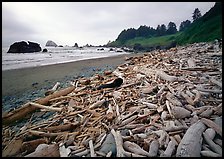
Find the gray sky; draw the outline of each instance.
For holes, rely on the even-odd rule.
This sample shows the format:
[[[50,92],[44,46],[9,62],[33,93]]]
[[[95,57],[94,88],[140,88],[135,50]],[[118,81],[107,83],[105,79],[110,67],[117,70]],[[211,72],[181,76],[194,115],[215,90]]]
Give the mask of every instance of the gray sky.
[[[39,43],[43,48],[48,40],[52,40],[59,45],[68,45],[73,46],[76,42],[80,46],[88,44],[97,45],[103,45],[109,41],[114,41],[122,30],[130,28],[134,28],[136,29],[141,25],[146,25],[155,28],[160,24],[164,24],[167,26],[170,21],[174,22],[177,26],[178,30],[181,22],[188,19],[192,21],[192,14],[195,8],[199,8],[203,16],[210,8],[214,6],[215,2],[2,2],[2,34],[3,46],[9,46],[16,41],[26,40],[25,41],[30,40]]]

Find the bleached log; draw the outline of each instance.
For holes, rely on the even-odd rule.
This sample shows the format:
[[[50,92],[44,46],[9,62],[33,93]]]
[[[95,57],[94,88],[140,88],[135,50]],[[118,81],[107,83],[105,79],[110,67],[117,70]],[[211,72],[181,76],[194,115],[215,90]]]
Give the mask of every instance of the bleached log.
[[[131,116],[132,117],[125,119],[127,120],[122,121],[120,125],[118,126],[122,126],[126,125],[137,118],[138,116],[139,115],[135,115]]]
[[[167,148],[166,149],[163,154],[160,155],[160,157],[171,157],[174,151],[175,151],[175,147],[176,145],[174,141],[172,139],[168,144]]]
[[[201,155],[205,157],[221,157],[223,156],[219,154],[212,151],[207,150],[203,150],[202,152],[201,150]]]
[[[30,105],[41,109],[45,109],[51,111],[56,111],[61,112],[62,110],[62,108],[58,108],[46,106],[36,103],[32,102],[30,102]]]
[[[35,151],[25,156],[26,157],[60,157],[59,148],[58,144],[46,145],[48,144],[42,144],[38,145],[38,146]]]
[[[208,109],[204,111],[200,114],[198,115],[201,117],[205,118],[209,118],[213,113],[213,109],[211,108],[206,108]]]
[[[98,101],[95,103],[89,106],[91,107],[88,108],[92,109],[102,106],[106,101],[107,100],[103,99],[99,101]]]
[[[221,88],[222,88],[222,82],[219,81],[215,79],[214,78],[213,76],[210,80],[211,82],[217,85]]]
[[[184,108],[182,107],[176,106],[171,109],[173,115],[176,119],[180,119],[184,118],[189,117],[191,116],[191,112]]]
[[[149,150],[149,156],[152,157],[156,157],[158,152],[159,146],[159,144],[157,140],[153,140],[150,145]]]
[[[167,99],[165,103],[170,116],[173,118],[174,118],[174,117],[171,111],[170,105],[168,100]]]
[[[134,143],[129,141],[125,141],[123,145],[125,150],[132,152],[136,154],[150,157],[150,155],[147,151],[143,150],[140,146]]]
[[[222,147],[222,140],[218,138],[215,138],[214,141],[215,143]]]
[[[190,105],[194,105],[194,103],[193,99],[183,92],[181,92],[180,95],[185,98],[185,99]]]
[[[221,128],[214,122],[208,119],[204,118],[202,118],[201,121],[207,126],[214,129],[222,138],[222,128]]]
[[[178,79],[179,78],[175,76],[171,76],[165,73],[164,71],[160,70],[156,70],[156,74],[164,80],[171,82],[177,81]]]
[[[75,153],[74,155],[81,157],[85,155],[89,154],[90,150],[88,149],[85,150],[81,152]]]
[[[208,135],[210,139],[213,140],[216,134],[215,130],[211,128],[207,128],[205,132],[207,135],[207,137]]]
[[[112,129],[111,132],[113,134],[115,141],[116,145],[117,153],[116,157],[126,157],[124,156],[129,157],[142,157],[144,156],[133,153],[125,151],[123,147],[123,141],[122,137],[120,133],[120,131],[116,131],[116,133],[114,129]]]
[[[182,107],[183,105],[173,94],[169,93],[168,92],[166,96],[167,100],[168,100],[175,106],[177,106]]]
[[[189,68],[192,68],[196,66],[195,60],[192,58],[188,59],[187,61]]]
[[[57,82],[53,87],[53,88],[48,90],[45,92],[45,96],[47,96],[55,92],[59,86],[60,84],[60,82]]]
[[[111,104],[108,105],[108,110],[106,112],[106,117],[108,121],[111,121],[113,118],[114,114]]]
[[[221,155],[222,155],[222,147],[221,147],[213,142],[210,138],[206,133],[203,133],[203,136],[206,142],[207,142],[211,149],[212,150],[217,153]]]
[[[96,155],[94,151],[93,145],[93,141],[91,140],[89,141],[90,155],[92,157],[96,157]]]
[[[176,157],[200,157],[201,148],[202,140],[202,134],[206,127],[201,121],[199,121],[189,127],[182,139],[180,143],[177,148]]]
[[[106,157],[111,157],[112,153],[112,151],[109,151],[106,155]]]

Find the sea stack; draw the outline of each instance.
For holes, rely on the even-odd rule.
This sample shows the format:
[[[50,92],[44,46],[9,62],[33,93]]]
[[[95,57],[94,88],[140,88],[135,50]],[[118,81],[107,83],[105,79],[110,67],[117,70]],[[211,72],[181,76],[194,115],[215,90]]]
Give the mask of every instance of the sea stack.
[[[19,42],[16,42],[11,45],[10,46],[10,47],[7,53],[29,53],[36,52],[40,52],[41,50],[40,44],[33,42],[27,41],[29,42],[23,41]]]
[[[51,40],[48,40],[45,46],[48,47],[46,46],[50,47],[48,46],[53,47],[57,47],[57,44]]]

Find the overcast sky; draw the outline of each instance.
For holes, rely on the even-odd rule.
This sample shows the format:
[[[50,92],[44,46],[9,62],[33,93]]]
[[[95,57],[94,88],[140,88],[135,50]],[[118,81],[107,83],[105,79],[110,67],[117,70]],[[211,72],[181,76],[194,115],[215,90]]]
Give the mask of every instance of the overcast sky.
[[[170,21],[174,22],[177,26],[178,30],[181,22],[185,20],[192,20],[192,14],[195,8],[199,8],[203,16],[210,8],[214,6],[215,2],[2,2],[2,34],[3,46],[9,46],[16,41],[22,41],[20,40],[38,42],[43,48],[48,40],[52,40],[59,45],[68,45],[73,46],[76,42],[80,46],[88,44],[97,45],[103,45],[109,41],[114,41],[122,30],[130,28],[134,28],[136,29],[141,25],[146,25],[155,28],[160,24],[164,24],[167,26]]]

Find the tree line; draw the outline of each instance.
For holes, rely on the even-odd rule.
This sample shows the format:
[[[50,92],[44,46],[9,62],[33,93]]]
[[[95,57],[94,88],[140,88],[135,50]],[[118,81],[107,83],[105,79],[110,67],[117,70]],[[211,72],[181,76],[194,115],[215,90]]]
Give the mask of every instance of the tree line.
[[[130,39],[132,39],[136,37],[143,37],[148,38],[152,37],[168,35],[177,33],[177,27],[175,23],[173,22],[169,22],[167,26],[164,24],[158,25],[156,29],[155,29],[152,27],[144,25],[142,25],[137,29],[133,28],[125,29],[119,34],[117,39],[115,40],[117,41],[124,42]],[[183,31],[187,29],[191,24],[191,21],[189,20],[184,20],[186,21],[182,21],[179,27],[179,31]],[[193,22],[200,18],[201,16],[200,10],[197,8],[196,8],[193,13],[192,20],[193,18]]]

